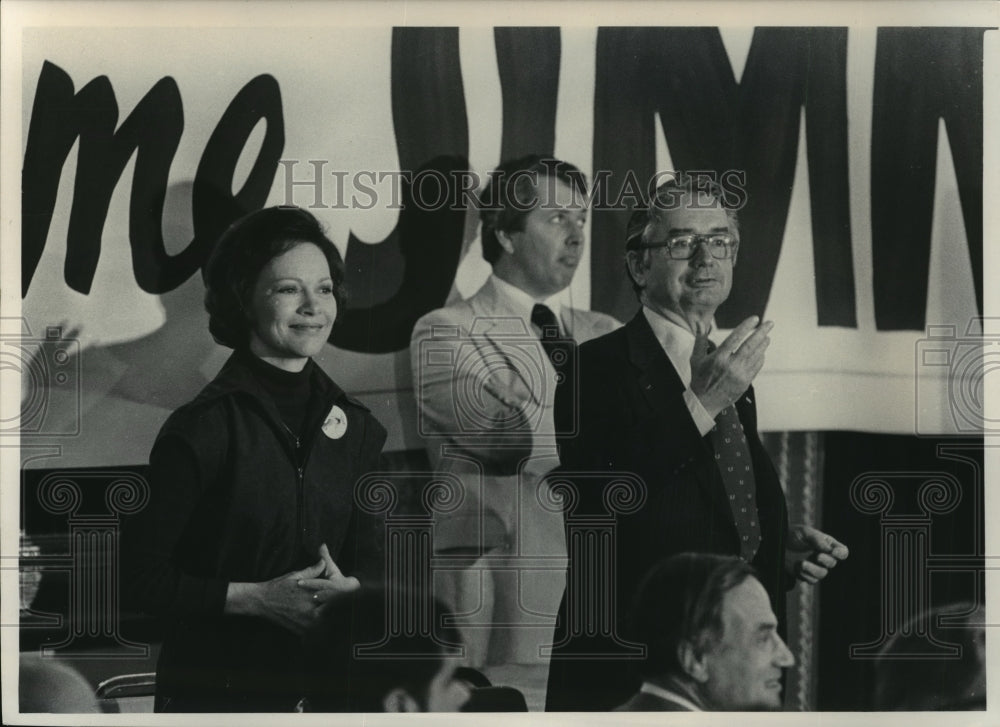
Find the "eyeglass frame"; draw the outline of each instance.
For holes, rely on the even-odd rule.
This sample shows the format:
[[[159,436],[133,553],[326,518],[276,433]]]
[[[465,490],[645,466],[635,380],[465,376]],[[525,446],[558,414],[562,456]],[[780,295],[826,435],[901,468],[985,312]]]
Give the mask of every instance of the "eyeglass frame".
[[[630,248],[634,250],[666,248],[670,258],[676,260],[689,260],[695,257],[700,246],[709,243],[711,238],[722,237],[728,238],[729,242],[722,249],[726,254],[722,257],[717,256],[713,247],[708,247],[709,254],[714,259],[719,260],[736,259],[740,241],[735,235],[729,232],[718,232],[705,234],[689,234],[677,235],[662,241],[646,243],[641,241]],[[678,241],[687,238],[692,238],[693,243],[690,254],[685,257],[677,257],[674,253],[674,244]]]

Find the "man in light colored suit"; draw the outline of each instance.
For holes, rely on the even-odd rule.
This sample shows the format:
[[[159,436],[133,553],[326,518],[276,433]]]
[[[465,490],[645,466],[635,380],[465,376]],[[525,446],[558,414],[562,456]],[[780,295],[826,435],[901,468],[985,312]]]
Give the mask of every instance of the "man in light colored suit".
[[[684,552],[664,560],[653,567],[639,586],[630,621],[631,639],[645,646],[648,655],[638,668],[643,682],[638,692],[615,711],[736,711],[781,709],[782,671],[794,664],[794,658],[777,631],[778,623],[767,593],[751,566],[740,557]]]
[[[459,476],[465,495],[460,508],[435,522],[434,552],[465,557],[466,567],[435,574],[435,590],[456,613],[473,614],[459,621],[473,666],[495,663],[543,663],[538,647],[551,641],[551,626],[564,585],[565,546],[560,508],[547,491],[543,476],[559,464],[552,411],[556,387],[575,387],[575,345],[616,329],[620,323],[607,315],[571,307],[559,296],[569,285],[583,255],[588,204],[585,177],[573,164],[532,155],[500,165],[484,191],[481,212],[483,253],[494,273],[472,297],[423,316],[416,324],[411,339],[411,360],[420,421],[433,468]]]

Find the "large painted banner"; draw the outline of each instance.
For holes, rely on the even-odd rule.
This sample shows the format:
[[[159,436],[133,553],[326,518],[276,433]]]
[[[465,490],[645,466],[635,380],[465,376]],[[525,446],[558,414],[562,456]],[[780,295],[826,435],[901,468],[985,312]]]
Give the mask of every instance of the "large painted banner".
[[[490,273],[478,240],[475,194],[499,160],[529,152],[550,153],[579,165],[593,183],[587,254],[566,297],[568,302],[628,319],[637,307],[623,269],[624,226],[630,210],[665,173],[680,170],[721,180],[739,205],[742,243],[732,296],[716,320],[723,332],[754,312],[776,322],[758,385],[762,429],[837,429],[924,434],[967,433],[983,426],[984,304],[984,128],[997,128],[984,97],[984,62],[998,32],[981,27],[674,27],[664,12],[661,27],[327,27],[229,28],[57,27],[24,29],[21,52],[20,315],[3,314],[3,355],[23,371],[21,443],[55,445],[59,459],[43,456],[28,467],[141,464],[163,419],[210,380],[228,354],[208,334],[200,268],[221,230],[246,211],[277,204],[300,204],[321,219],[346,260],[350,301],[320,362],[344,388],[359,395],[390,430],[389,450],[420,448],[407,348],[412,325],[423,313],[475,291]]]

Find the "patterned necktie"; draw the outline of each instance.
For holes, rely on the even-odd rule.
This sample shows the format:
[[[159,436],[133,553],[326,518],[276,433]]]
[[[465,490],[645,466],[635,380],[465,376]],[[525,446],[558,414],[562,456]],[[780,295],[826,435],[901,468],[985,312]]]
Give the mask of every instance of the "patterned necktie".
[[[716,424],[709,434],[718,468],[722,477],[730,508],[740,539],[740,557],[751,563],[761,543],[761,533],[756,500],[756,486],[749,449],[744,431],[735,404],[724,408],[716,418]],[[716,348],[709,342],[709,353]]]

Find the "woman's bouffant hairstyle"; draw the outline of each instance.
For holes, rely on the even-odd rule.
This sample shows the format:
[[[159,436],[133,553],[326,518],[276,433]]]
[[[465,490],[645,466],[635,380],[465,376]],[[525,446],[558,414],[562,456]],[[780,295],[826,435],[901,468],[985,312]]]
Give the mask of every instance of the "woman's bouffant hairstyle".
[[[209,330],[217,343],[234,349],[245,348],[249,343],[252,326],[252,297],[259,275],[268,262],[302,243],[312,243],[322,251],[328,262],[338,311],[342,311],[346,304],[345,276],[343,260],[338,250],[325,234],[323,228],[312,214],[296,206],[277,206],[252,212],[233,223],[217,241],[202,271],[205,285],[205,307],[209,315]]]

